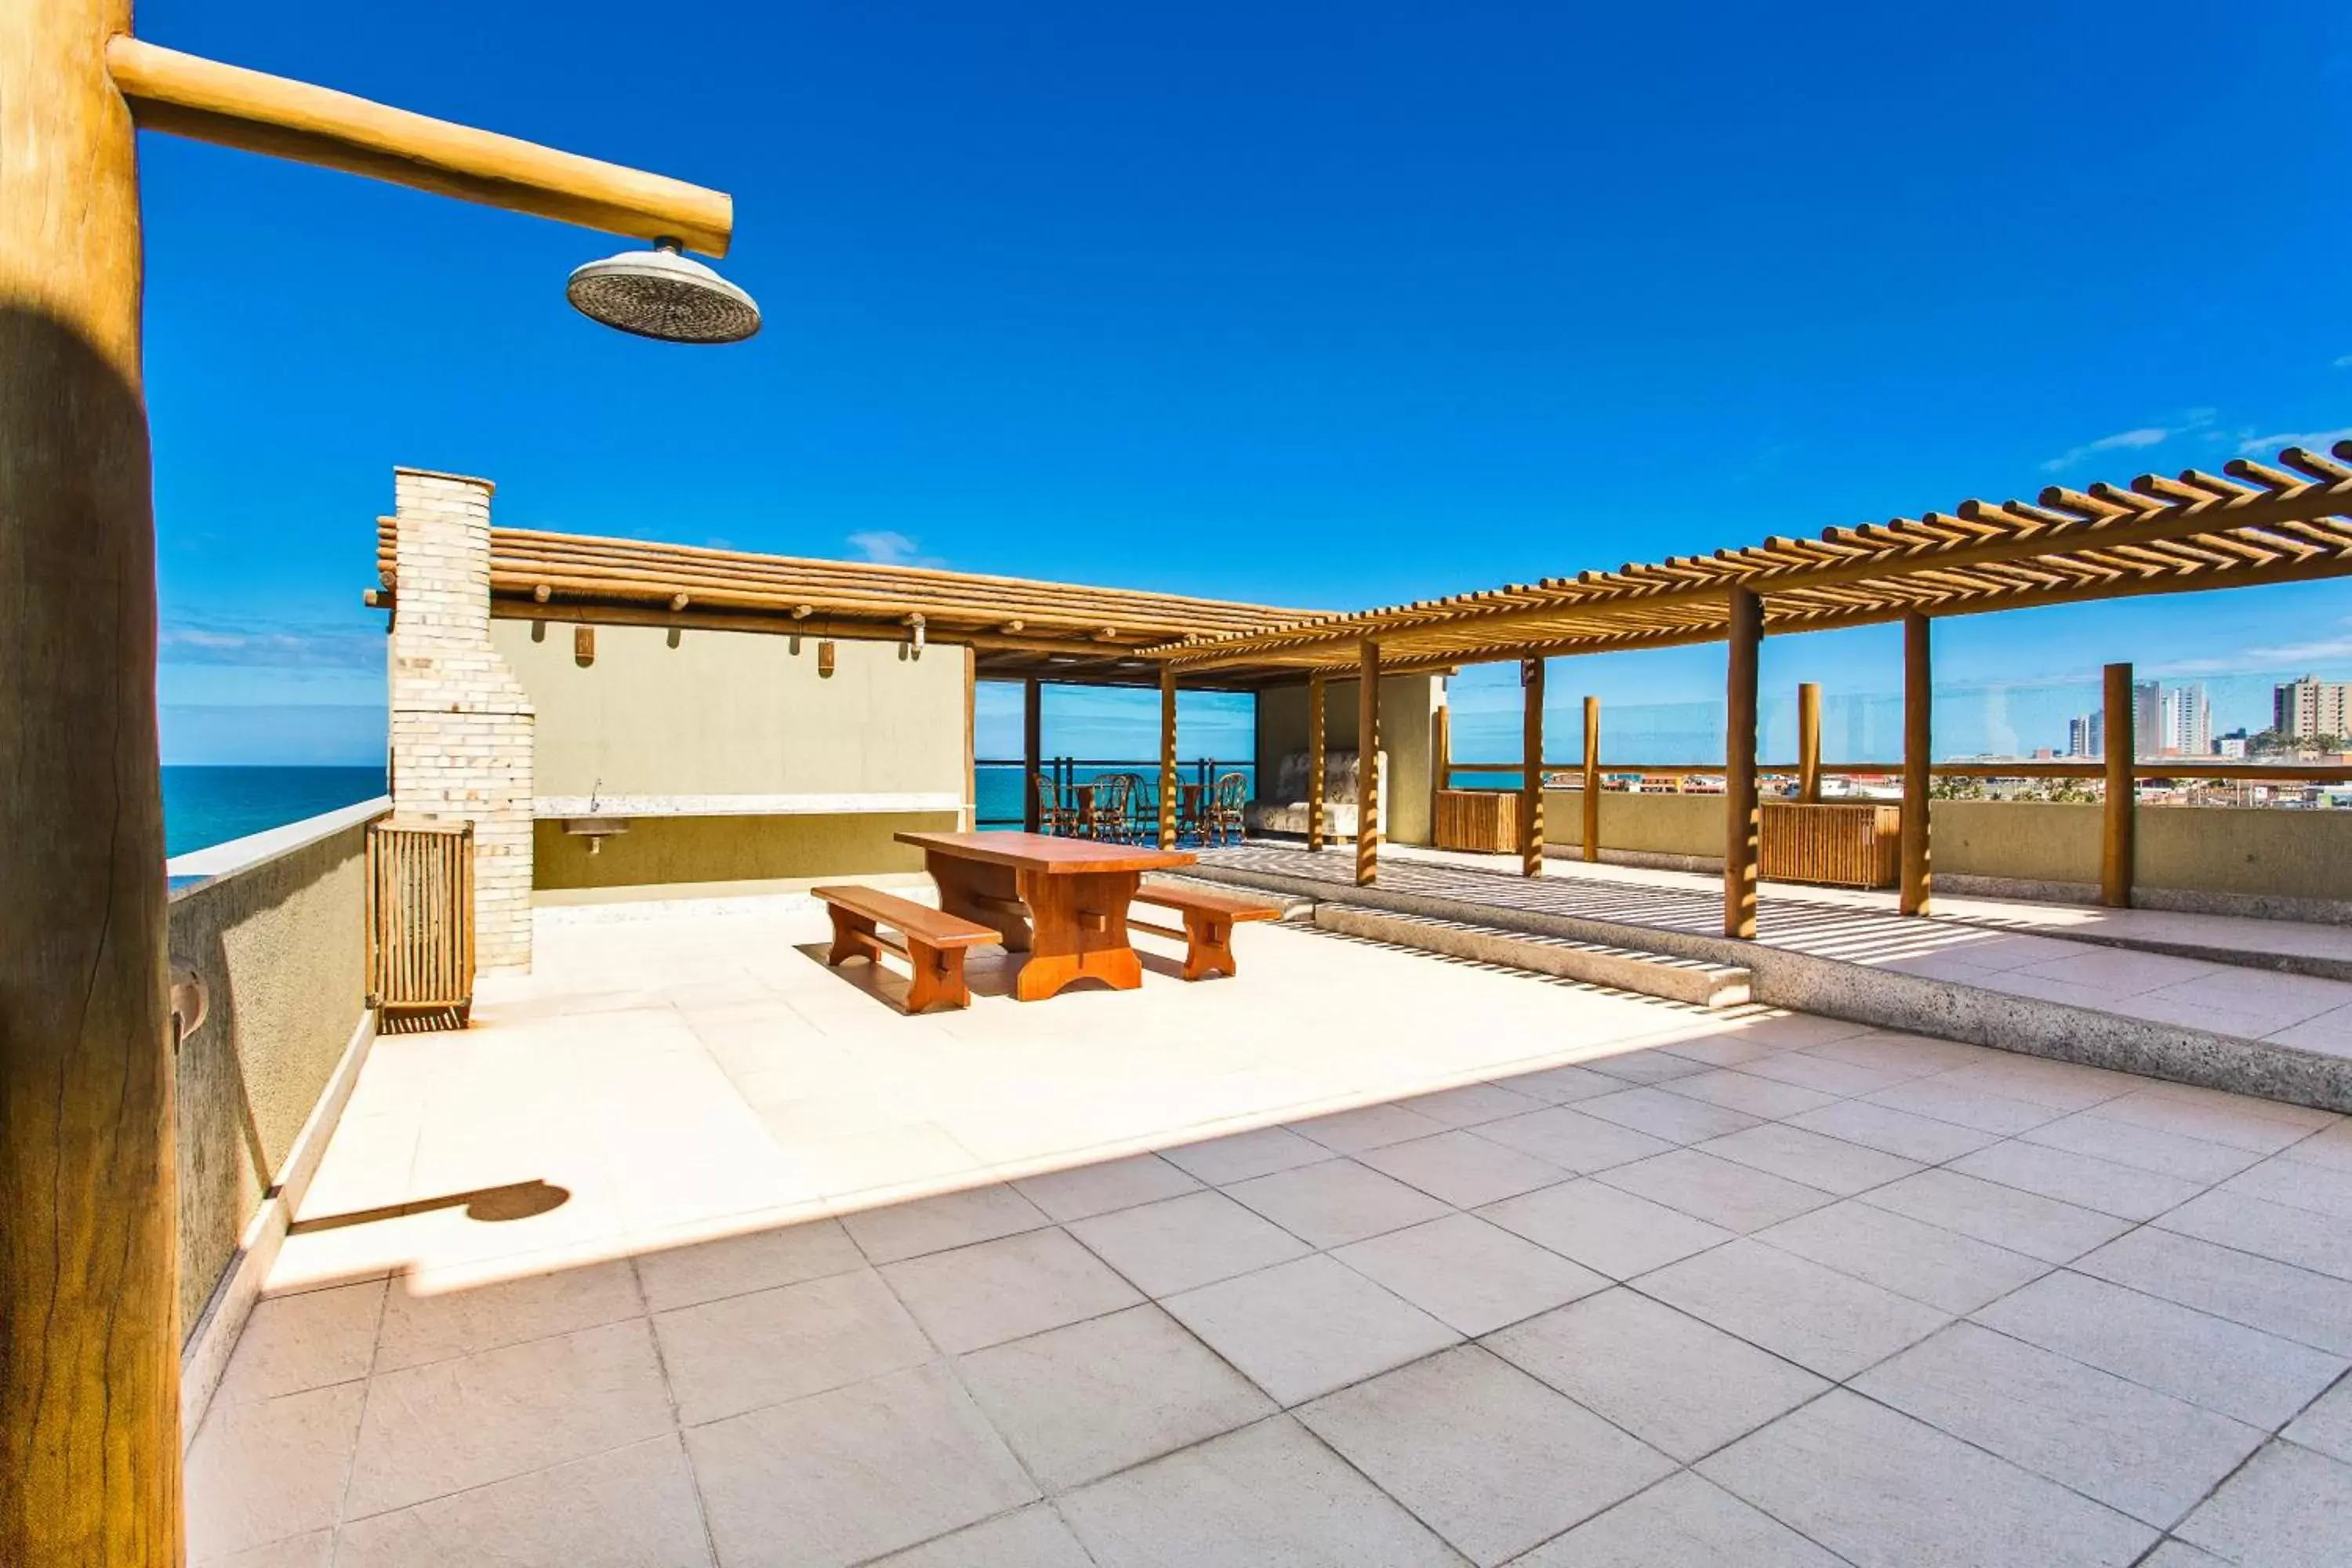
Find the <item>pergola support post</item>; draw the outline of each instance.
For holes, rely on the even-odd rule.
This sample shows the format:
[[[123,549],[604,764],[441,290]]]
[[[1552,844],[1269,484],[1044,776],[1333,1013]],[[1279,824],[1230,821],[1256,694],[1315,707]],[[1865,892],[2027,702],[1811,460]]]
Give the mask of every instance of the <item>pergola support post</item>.
[[[1042,768],[1042,683],[1038,678],[1030,677],[1024,679],[1023,737],[1024,776],[1023,781],[1024,809],[1023,819],[1024,830],[1033,834],[1042,830],[1041,803],[1036,782]]]
[[[1816,682],[1803,682],[1798,687],[1799,803],[1820,804],[1822,799],[1821,747],[1821,686]]]
[[[1601,775],[1600,756],[1601,743],[1601,699],[1589,695],[1583,699],[1583,716],[1581,859],[1591,864],[1600,860],[1600,829]]]
[[[1930,782],[1932,712],[1931,624],[1927,616],[1914,612],[1904,618],[1904,710],[1903,774],[1900,825],[1898,910],[1906,915],[1928,915],[1932,896]]]
[[[1368,638],[1360,643],[1358,752],[1358,820],[1355,876],[1356,886],[1371,886],[1376,881],[1380,830],[1380,654],[1377,642]]]
[[[0,163],[0,1563],[173,1568],[183,1559],[173,1067],[167,1040],[165,893],[155,704],[156,610],[151,455],[141,375],[142,247],[133,123],[104,66],[107,38],[131,28],[130,0],[0,0],[0,112],[8,143]]]
[[[1310,674],[1307,685],[1309,747],[1308,814],[1307,848],[1318,853],[1324,847],[1326,819],[1326,679],[1320,671]]]
[[[2132,664],[2126,662],[2106,664],[2104,670],[2104,741],[2105,790],[2102,872],[2102,904],[2113,908],[2128,908],[2132,905],[2136,847],[2136,787],[2133,765],[2137,756]]]
[[[967,643],[962,649],[964,742],[964,808],[961,814],[964,831],[975,831],[978,825],[977,751],[977,649]]]
[[[1451,788],[1452,773],[1450,693],[1446,689],[1444,678],[1440,677],[1438,701],[1432,713],[1431,760],[1431,793],[1432,809],[1434,814],[1436,795]]]
[[[1523,694],[1522,777],[1518,826],[1522,875],[1536,878],[1542,874],[1544,838],[1543,755],[1544,731],[1543,710],[1547,667],[1542,658],[1523,659],[1521,668]]]
[[[1759,869],[1758,728],[1758,686],[1763,605],[1759,595],[1741,586],[1728,590],[1727,633],[1725,904],[1724,930],[1727,936],[1750,940],[1756,936]]]
[[[1158,846],[1163,849],[1174,848],[1177,838],[1178,768],[1176,753],[1177,742],[1177,690],[1176,677],[1173,666],[1162,663],[1160,673],[1160,777],[1158,794]]]

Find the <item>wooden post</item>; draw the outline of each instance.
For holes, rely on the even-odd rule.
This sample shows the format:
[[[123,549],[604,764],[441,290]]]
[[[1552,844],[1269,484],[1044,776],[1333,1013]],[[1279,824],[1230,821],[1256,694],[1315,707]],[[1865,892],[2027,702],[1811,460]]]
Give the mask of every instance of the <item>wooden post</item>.
[[[1431,798],[1433,821],[1436,795],[1451,787],[1451,752],[1450,693],[1446,689],[1444,679],[1441,678],[1440,699],[1432,714],[1431,759]]]
[[[1596,863],[1600,860],[1601,774],[1601,702],[1599,697],[1587,695],[1583,700],[1582,812],[1581,858],[1584,861]]]
[[[1523,659],[1521,669],[1523,690],[1522,782],[1519,817],[1520,854],[1523,876],[1537,877],[1542,875],[1544,837],[1543,804],[1543,708],[1546,679],[1546,661],[1539,658]]]
[[[1380,663],[1378,644],[1366,638],[1360,645],[1358,751],[1358,824],[1355,881],[1358,886],[1370,886],[1376,881],[1379,841],[1380,772]]]
[[[1733,586],[1728,595],[1727,640],[1725,909],[1725,933],[1735,938],[1753,939],[1756,933],[1759,861],[1759,812],[1757,773],[1759,662],[1762,630],[1762,600],[1751,590]]]
[[[142,246],[133,121],[104,69],[107,38],[131,27],[130,0],[0,0],[0,1564],[173,1568],[182,1559],[173,1068],[167,1041],[165,890],[154,697],[156,607],[151,467],[141,367]]]
[[[1177,684],[1173,665],[1162,663],[1160,677],[1160,762],[1158,803],[1158,845],[1162,849],[1173,849],[1177,839],[1178,773],[1177,755]]]
[[[2110,908],[2131,907],[2136,848],[2136,787],[2133,768],[2137,752],[2133,699],[2133,665],[2127,662],[2106,664],[2104,673],[2104,745],[2105,785],[2102,903]]]
[[[1030,833],[1040,832],[1043,824],[1036,782],[1042,767],[1042,682],[1033,676],[1024,680],[1023,740],[1024,828]]]
[[[1308,816],[1307,847],[1311,852],[1318,852],[1324,847],[1326,819],[1326,677],[1318,671],[1310,674],[1307,687],[1309,742]]]
[[[976,831],[978,805],[976,731],[977,709],[977,649],[968,643],[963,649],[965,807],[962,813],[964,831]]]
[[[723,257],[734,225],[731,199],[722,193],[378,104],[334,90],[195,57],[126,36],[99,44],[102,58],[143,128],[313,164],[646,240],[674,238],[691,249]],[[92,0],[71,0],[75,13],[95,9]],[[20,7],[36,0],[9,0]]]
[[[1821,762],[1821,689],[1818,683],[1800,683],[1798,690],[1799,762],[1799,802],[1805,804],[1820,804],[1822,797]]]
[[[1902,914],[1928,915],[1932,893],[1930,783],[1932,690],[1930,622],[1927,616],[1914,612],[1904,618],[1904,743],[1900,838],[1899,908]]]

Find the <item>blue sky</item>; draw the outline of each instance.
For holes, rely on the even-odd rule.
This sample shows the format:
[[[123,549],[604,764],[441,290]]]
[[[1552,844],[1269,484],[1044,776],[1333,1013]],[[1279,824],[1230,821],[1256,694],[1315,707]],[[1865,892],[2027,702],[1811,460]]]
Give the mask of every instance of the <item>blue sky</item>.
[[[740,218],[728,272],[761,300],[768,330],[741,349],[682,351],[602,331],[563,304],[563,274],[618,243],[584,231],[160,137],[142,144],[168,760],[368,760],[383,683],[381,619],[359,605],[394,462],[489,475],[501,522],[839,557],[867,553],[1332,608],[1391,602],[2153,469],[2352,429],[2352,330],[2339,310],[2352,214],[2337,196],[2352,89],[2352,9],[2321,0],[1811,6],[1298,4],[708,4],[674,27],[613,3],[301,7],[282,0],[142,0],[140,29],[157,41],[730,189]],[[2217,670],[2352,670],[2352,587],[2327,585],[1948,624],[1944,681],[2039,688],[2087,679],[2109,658]],[[1553,690],[1634,705],[1716,696],[1720,651],[1697,649],[1556,671]],[[1767,682],[1822,678],[1835,694],[1893,689],[1892,631],[1769,644]],[[1958,718],[1939,750],[1975,750]]]

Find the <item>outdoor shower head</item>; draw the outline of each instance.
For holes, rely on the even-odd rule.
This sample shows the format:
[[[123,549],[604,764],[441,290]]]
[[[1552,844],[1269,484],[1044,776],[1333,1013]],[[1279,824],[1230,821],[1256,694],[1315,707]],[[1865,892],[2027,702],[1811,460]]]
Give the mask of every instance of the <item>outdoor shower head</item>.
[[[680,254],[677,241],[662,239],[652,251],[631,251],[583,265],[572,272],[565,289],[570,302],[584,315],[617,330],[664,342],[693,343],[728,343],[750,338],[761,328],[760,311],[749,294],[705,266]]]

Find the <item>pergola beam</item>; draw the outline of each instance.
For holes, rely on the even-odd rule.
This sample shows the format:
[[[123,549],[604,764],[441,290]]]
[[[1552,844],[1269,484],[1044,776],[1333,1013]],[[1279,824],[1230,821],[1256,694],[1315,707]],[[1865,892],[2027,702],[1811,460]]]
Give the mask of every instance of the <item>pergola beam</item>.
[[[2280,460],[2306,477],[2263,469],[2263,490],[2181,479],[2162,497],[2109,489],[2044,491],[2043,505],[1963,503],[1958,514],[1829,531],[1822,542],[1777,540],[1702,562],[1676,561],[1345,616],[1327,616],[1160,646],[1150,651],[1191,668],[1342,660],[1345,645],[1376,636],[1400,671],[1423,660],[1528,657],[1538,647],[1602,650],[1678,637],[1709,641],[1724,634],[1717,616],[1727,584],[1810,608],[1797,625],[1863,624],[1916,614],[1967,613],[2065,601],[2042,597],[2053,573],[2093,579],[2053,591],[2104,596],[2290,580],[2318,563],[2262,532],[2321,523],[2328,575],[2352,572],[2352,545],[2332,520],[2352,508],[2352,481],[2343,465],[2291,448]]]

